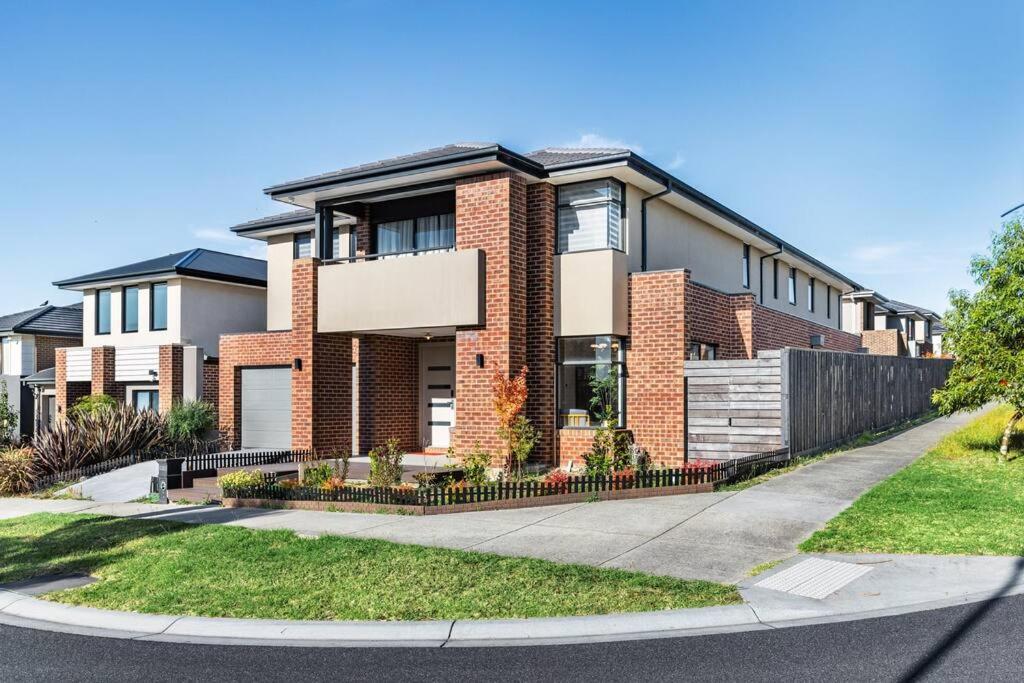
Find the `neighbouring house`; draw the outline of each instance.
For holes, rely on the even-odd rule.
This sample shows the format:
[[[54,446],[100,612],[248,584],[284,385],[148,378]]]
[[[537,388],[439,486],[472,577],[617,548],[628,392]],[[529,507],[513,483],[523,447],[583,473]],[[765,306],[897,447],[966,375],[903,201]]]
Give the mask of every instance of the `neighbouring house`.
[[[844,295],[843,302],[844,328],[861,335],[862,345],[870,354],[918,357],[941,354],[941,335],[945,328],[941,326],[941,316],[929,309],[889,299],[873,290],[861,290]]]
[[[83,292],[83,347],[57,351],[55,367],[55,408],[59,414],[85,394],[106,394],[139,408],[166,411],[178,400],[206,399],[217,405],[218,377],[217,352],[221,334],[266,330],[266,261],[203,249],[191,250],[54,282],[61,289]]]
[[[220,425],[237,448],[369,449],[393,437],[407,450],[501,453],[490,383],[493,371],[510,374],[529,366],[527,415],[541,433],[533,458],[548,465],[577,461],[591,447],[595,426],[591,381],[611,377],[619,427],[629,429],[657,462],[678,463],[685,457],[685,369],[688,359],[751,359],[761,350],[794,347],[857,351],[861,335],[842,329],[842,296],[863,288],[829,266],[626,149],[546,149],[524,155],[490,142],[447,146],[275,185],[264,193],[299,209],[233,226],[236,235],[268,243],[266,332],[222,335],[220,346]]]
[[[80,346],[82,342],[82,305],[58,306],[45,304],[31,310],[0,316],[0,381],[6,383],[9,403],[19,414],[19,436],[32,436],[36,431],[41,419],[45,425],[51,417],[45,412],[48,405],[42,406],[43,412],[39,413],[32,407],[37,404],[33,390],[37,385],[28,386],[23,383],[24,379],[41,371],[53,370],[57,349]],[[50,386],[39,387],[40,392],[53,393],[52,382]]]

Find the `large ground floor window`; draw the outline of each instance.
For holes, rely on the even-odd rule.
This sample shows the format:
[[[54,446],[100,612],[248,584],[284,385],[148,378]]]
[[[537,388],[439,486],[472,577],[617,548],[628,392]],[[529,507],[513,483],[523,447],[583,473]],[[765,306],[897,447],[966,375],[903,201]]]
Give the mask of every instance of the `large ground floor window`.
[[[620,338],[608,336],[563,338],[558,340],[558,398],[559,426],[585,428],[599,426],[603,419],[610,419],[617,427],[625,427],[625,363],[624,344]]]

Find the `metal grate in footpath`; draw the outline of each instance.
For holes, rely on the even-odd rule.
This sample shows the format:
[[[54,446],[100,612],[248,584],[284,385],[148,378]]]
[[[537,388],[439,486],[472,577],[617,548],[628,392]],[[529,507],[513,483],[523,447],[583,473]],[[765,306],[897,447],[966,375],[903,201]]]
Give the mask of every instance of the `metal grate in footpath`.
[[[789,568],[772,575],[755,584],[756,587],[768,589],[820,600],[825,598],[872,570],[871,566],[814,558],[809,558]]]

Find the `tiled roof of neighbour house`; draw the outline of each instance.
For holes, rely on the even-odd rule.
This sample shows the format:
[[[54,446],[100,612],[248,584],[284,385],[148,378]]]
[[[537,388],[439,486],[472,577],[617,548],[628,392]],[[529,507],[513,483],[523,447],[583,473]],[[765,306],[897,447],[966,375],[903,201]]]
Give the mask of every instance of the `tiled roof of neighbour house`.
[[[0,317],[0,332],[6,332],[60,336],[82,336],[82,303],[66,306],[58,306],[46,305],[29,310]]]
[[[22,382],[26,384],[45,385],[55,384],[55,368],[51,367],[38,372],[22,379]]]
[[[54,282],[57,287],[72,288],[88,284],[150,276],[167,275],[191,276],[214,280],[259,286],[266,286],[266,261],[199,248],[173,254]]]
[[[932,310],[898,301],[889,299],[887,308],[897,314],[904,313],[916,313],[923,316],[933,316],[937,318],[941,317]]]

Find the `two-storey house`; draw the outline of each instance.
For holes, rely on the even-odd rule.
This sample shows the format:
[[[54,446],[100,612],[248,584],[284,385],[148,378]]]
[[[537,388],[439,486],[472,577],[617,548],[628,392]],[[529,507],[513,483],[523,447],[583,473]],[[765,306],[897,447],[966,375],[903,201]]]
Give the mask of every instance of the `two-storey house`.
[[[844,328],[861,335],[863,349],[872,354],[916,357],[931,355],[941,355],[941,337],[944,329],[941,325],[941,316],[929,309],[889,299],[872,290],[863,290],[845,294],[843,302]]]
[[[492,402],[492,372],[511,374],[529,366],[527,415],[542,434],[534,457],[551,465],[576,458],[590,448],[597,417],[591,401],[595,379],[615,388],[616,420],[661,462],[680,462],[685,444],[685,367],[688,359],[738,359],[786,346],[857,351],[861,337],[842,330],[842,295],[862,288],[832,268],[626,149],[547,149],[525,155],[493,143],[456,144],[275,185],[264,192],[299,210],[236,225],[235,234],[268,243],[267,332],[221,337],[220,416],[222,428],[238,447],[355,448],[362,452],[393,437],[407,450],[486,449],[496,456],[501,452]]]
[[[6,385],[9,404],[19,415],[18,437],[34,435],[39,418],[49,422],[54,407],[52,401],[54,390],[52,379],[47,383],[29,385],[24,381],[32,376],[39,379],[48,374],[52,376],[57,349],[80,346],[82,341],[82,305],[58,306],[44,304],[31,310],[0,316],[0,381]],[[33,387],[41,397],[38,409],[43,413],[37,416],[33,398]]]
[[[203,249],[194,249],[55,282],[62,289],[82,292],[83,347],[57,351],[55,368],[56,410],[61,413],[83,395],[104,393],[142,409],[167,411],[175,401],[203,398],[217,404],[218,374],[217,353],[221,334],[266,330],[266,261]]]

